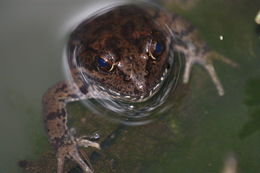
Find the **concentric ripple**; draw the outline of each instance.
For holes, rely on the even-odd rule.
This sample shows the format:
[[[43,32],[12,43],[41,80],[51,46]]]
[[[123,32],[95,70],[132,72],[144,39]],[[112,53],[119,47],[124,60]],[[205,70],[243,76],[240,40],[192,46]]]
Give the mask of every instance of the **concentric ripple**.
[[[110,119],[111,120],[123,123],[129,125],[139,125],[146,124],[154,120],[159,117],[165,113],[169,110],[172,109],[173,105],[165,104],[169,96],[174,97],[174,91],[176,87],[181,80],[179,80],[182,70],[183,65],[181,56],[173,51],[169,51],[169,62],[170,66],[164,72],[161,78],[159,83],[152,89],[148,97],[144,98],[125,98],[121,97],[120,93],[116,93],[113,91],[107,90],[102,86],[96,86],[90,83],[82,71],[81,76],[85,81],[86,85],[91,93],[90,94],[92,98],[88,99],[82,100],[82,102],[85,106],[96,114]],[[66,54],[64,57],[64,64],[66,77],[70,80],[73,80],[69,69]]]
[[[77,71],[84,83],[85,90],[89,92],[85,96],[78,92],[80,99],[85,106],[96,114],[107,118],[111,120],[120,122],[125,124],[132,125],[140,125],[148,123],[158,118],[162,115],[166,114],[167,111],[172,109],[174,105],[166,104],[169,97],[176,97],[174,91],[176,87],[182,80],[179,80],[183,70],[183,57],[182,57],[172,49],[168,51],[168,61],[169,67],[165,68],[162,76],[158,79],[158,83],[145,95],[136,96],[124,95],[121,93],[114,91],[99,84],[92,79],[88,79],[86,72],[81,65],[76,62],[77,49],[80,49],[80,47],[75,46],[70,54],[69,58],[67,51],[67,47],[65,48],[63,60],[64,64],[64,68],[67,79],[73,81],[73,76],[71,73],[71,67]],[[169,47],[172,48],[174,47],[175,39],[173,34],[169,28],[169,33],[172,33],[169,43]],[[78,89],[83,86],[76,86]],[[166,27],[169,25],[165,25]]]

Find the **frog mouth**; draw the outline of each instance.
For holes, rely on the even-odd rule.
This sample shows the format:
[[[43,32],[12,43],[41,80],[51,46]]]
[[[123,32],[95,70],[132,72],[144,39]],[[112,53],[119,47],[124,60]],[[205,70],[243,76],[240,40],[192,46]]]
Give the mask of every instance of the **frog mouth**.
[[[120,99],[124,101],[137,102],[143,102],[147,100],[156,94],[162,86],[165,80],[168,76],[169,70],[170,69],[166,68],[163,73],[162,75],[155,86],[148,92],[142,95],[138,96],[125,95],[115,91],[111,89],[107,89],[107,88],[101,86],[97,86],[98,88],[99,89],[104,92],[111,96],[112,98],[116,99]]]

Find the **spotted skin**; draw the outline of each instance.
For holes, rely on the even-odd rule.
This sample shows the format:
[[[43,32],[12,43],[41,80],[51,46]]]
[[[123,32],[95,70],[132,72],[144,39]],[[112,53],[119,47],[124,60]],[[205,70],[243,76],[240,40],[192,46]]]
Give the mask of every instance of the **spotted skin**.
[[[90,169],[90,165],[87,165],[81,157],[80,154],[79,147],[87,147],[91,146],[99,149],[100,148],[99,144],[88,140],[83,138],[75,138],[72,130],[69,129],[67,125],[67,116],[66,105],[67,103],[84,99],[90,98],[87,87],[83,86],[83,84],[79,78],[75,78],[74,82],[78,83],[76,87],[75,84],[68,81],[59,82],[59,83],[52,87],[44,94],[42,102],[43,106],[43,112],[45,125],[49,139],[49,141],[53,146],[57,152],[57,173],[63,173],[63,170],[65,158],[71,159],[77,162],[81,167],[84,172],[89,173],[94,172]],[[75,76],[79,76],[78,74],[74,74]]]
[[[141,96],[146,97],[151,89],[155,87],[160,81],[160,79],[168,62],[169,47],[171,40],[170,34],[168,28],[159,26],[143,8],[135,5],[126,5],[109,11],[104,15],[99,16],[94,19],[90,18],[81,24],[72,32],[68,52],[71,64],[71,69],[75,66],[82,66],[88,79],[96,85],[104,87],[118,93],[122,96],[139,97]],[[98,58],[103,58],[116,67],[114,68],[103,68],[98,65]],[[163,51],[156,55],[155,48],[155,44],[161,44]],[[78,55],[75,56],[75,50],[77,50]],[[74,63],[73,59],[76,59],[76,64]],[[152,59],[152,56],[157,58]]]
[[[64,81],[55,85],[46,92],[43,97],[43,108],[45,124],[50,142],[56,150],[58,163],[57,172],[62,173],[65,157],[77,162],[85,173],[90,173],[94,171],[84,162],[79,153],[79,147],[90,147],[100,148],[98,143],[92,142],[81,137],[77,138],[67,126],[67,118],[66,103],[92,98],[96,98],[93,87],[100,97],[105,96],[109,96],[130,101],[143,101],[159,90],[162,83],[163,83],[164,75],[169,67],[169,54],[171,50],[177,51],[185,55],[185,66],[183,82],[188,83],[192,65],[196,63],[201,65],[207,70],[213,81],[220,96],[224,94],[223,88],[215,72],[212,62],[213,59],[218,59],[235,66],[235,63],[211,50],[205,42],[201,40],[196,29],[184,19],[180,16],[174,13],[170,13],[156,6],[142,3],[143,4],[127,4],[114,7],[99,15],[96,15],[82,22],[71,34],[68,44],[68,62],[71,74],[72,80]],[[155,47],[160,47],[159,52]],[[99,64],[101,57],[102,59],[101,64]],[[154,90],[154,88],[159,88],[158,90]]]

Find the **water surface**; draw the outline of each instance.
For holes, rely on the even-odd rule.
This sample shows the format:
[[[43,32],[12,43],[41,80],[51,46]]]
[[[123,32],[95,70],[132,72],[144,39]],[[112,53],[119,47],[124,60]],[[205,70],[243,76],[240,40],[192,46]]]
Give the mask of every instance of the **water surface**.
[[[260,171],[260,98],[259,92],[260,84],[260,29],[254,22],[254,18],[260,7],[260,2],[256,0],[234,0],[230,1],[218,0],[197,0],[195,4],[187,6],[168,2],[162,2],[168,9],[177,11],[191,21],[199,30],[202,36],[209,44],[215,50],[235,61],[241,66],[234,68],[220,62],[215,62],[215,66],[226,92],[225,96],[219,97],[209,77],[201,67],[197,66],[193,69],[191,81],[187,86],[180,85],[175,98],[167,104],[173,104],[174,108],[166,115],[154,122],[144,126],[129,127],[120,125],[99,117],[87,111],[83,105],[76,103],[69,105],[69,111],[73,116],[70,120],[70,125],[75,127],[80,134],[91,134],[97,132],[101,135],[102,151],[87,150],[94,168],[98,172],[169,172],[184,173],[195,172],[216,173],[223,172],[226,163],[233,159],[237,168],[237,172],[256,173]],[[89,6],[89,2],[80,0],[74,1],[36,2],[32,1],[22,2],[13,0],[6,2],[1,2],[0,54],[2,59],[0,74],[1,83],[0,87],[1,99],[0,134],[1,138],[0,149],[0,172],[12,173],[25,171],[17,166],[17,162],[21,160],[29,160],[31,164],[30,168],[43,169],[42,172],[50,171],[55,165],[55,159],[44,132],[41,113],[41,96],[47,88],[64,78],[61,61],[62,53],[70,23],[74,16],[80,16],[80,11]],[[69,163],[66,167],[73,172],[80,172],[76,165]]]

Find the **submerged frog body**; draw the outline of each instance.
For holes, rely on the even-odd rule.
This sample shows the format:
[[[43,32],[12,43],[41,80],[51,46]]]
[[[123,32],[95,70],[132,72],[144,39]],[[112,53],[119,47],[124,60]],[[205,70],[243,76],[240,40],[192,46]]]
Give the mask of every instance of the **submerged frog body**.
[[[84,21],[72,32],[67,46],[68,60],[69,67],[72,80],[63,81],[55,85],[46,92],[43,98],[43,103],[44,117],[50,143],[53,145],[57,152],[58,167],[57,172],[62,173],[65,157],[73,160],[79,164],[84,172],[89,173],[94,171],[83,160],[79,153],[79,147],[90,147],[100,148],[99,144],[88,140],[84,137],[76,138],[67,125],[67,117],[66,104],[73,101],[77,101],[92,98],[102,98],[107,96],[132,102],[141,102],[148,99],[159,90],[171,65],[169,53],[173,50],[179,52],[185,55],[185,67],[183,80],[184,84],[188,82],[192,65],[195,63],[201,64],[209,73],[217,89],[219,95],[223,95],[224,91],[212,64],[212,58],[217,58],[231,64],[231,61],[223,57],[219,56],[208,48],[207,44],[199,38],[196,29],[176,13],[171,14],[155,6],[141,3],[143,4],[127,4],[113,7]]]

